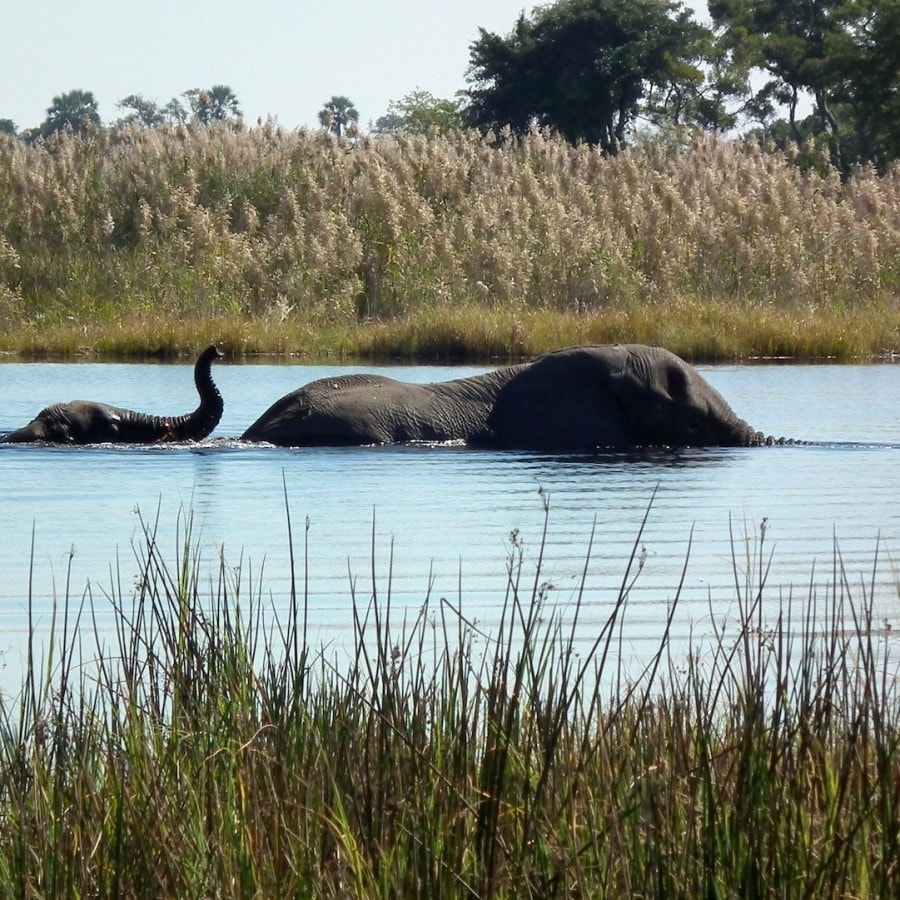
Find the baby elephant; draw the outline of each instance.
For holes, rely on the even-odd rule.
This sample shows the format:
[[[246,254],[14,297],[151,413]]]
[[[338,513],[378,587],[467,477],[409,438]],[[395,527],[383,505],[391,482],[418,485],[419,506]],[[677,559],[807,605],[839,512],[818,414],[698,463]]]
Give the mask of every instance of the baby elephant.
[[[211,365],[213,361],[222,357],[220,350],[213,344],[200,355],[195,365],[194,374],[195,385],[200,396],[200,404],[193,412],[175,417],[155,416],[91,401],[76,401],[51,405],[40,412],[29,424],[0,438],[0,443],[20,443],[43,442],[67,444],[117,443],[148,444],[169,441],[198,441],[208,436],[219,423],[223,410],[223,399],[212,378]]]

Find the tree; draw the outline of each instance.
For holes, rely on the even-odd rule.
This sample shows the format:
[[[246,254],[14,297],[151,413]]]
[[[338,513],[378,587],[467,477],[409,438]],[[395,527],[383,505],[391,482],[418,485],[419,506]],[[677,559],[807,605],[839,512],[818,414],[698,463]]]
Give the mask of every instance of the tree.
[[[785,103],[788,109],[788,122],[793,138],[799,142],[804,133],[797,118],[799,103],[807,93],[813,101],[816,131],[826,136],[832,164],[846,174],[853,161],[885,163],[889,158],[897,158],[900,114],[900,9],[894,0],[711,0],[709,10],[722,42],[749,66],[769,73],[763,96]]]
[[[15,137],[17,134],[17,129],[13,120],[6,118],[0,118],[0,134],[4,134]]]
[[[426,134],[432,132],[445,134],[463,127],[460,101],[437,99],[428,91],[417,89],[403,97],[400,101],[391,101],[386,115],[376,120],[375,127],[376,131],[382,133],[397,131],[415,134]]]
[[[878,0],[867,4],[868,14],[849,23],[835,43],[832,61],[837,84],[833,90],[840,117],[847,125],[843,135],[845,157],[850,157],[849,149],[858,163],[871,163],[884,168],[890,161],[900,158],[900,5],[894,0]]]
[[[175,124],[187,122],[191,115],[190,111],[181,101],[178,97],[174,97],[160,110],[163,116],[165,121],[170,124]]]
[[[710,31],[692,20],[691,13],[672,0],[561,0],[554,4],[536,9],[531,20],[521,14],[513,31],[504,38],[480,28],[478,39],[470,46],[470,66],[466,79],[472,84],[466,116],[468,122],[483,129],[498,129],[507,125],[520,134],[535,125],[554,127],[568,140],[598,144],[609,153],[615,153],[626,143],[626,132],[638,113],[640,100],[652,89],[664,99],[673,87],[702,83],[702,72],[697,63]]]
[[[359,114],[351,100],[345,96],[333,96],[326,103],[318,115],[320,123],[325,129],[333,132],[339,140],[345,128],[351,134],[355,132],[359,117]]]
[[[156,102],[145,98],[140,94],[132,94],[124,98],[116,104],[117,108],[124,110],[130,110],[130,112],[119,120],[117,124],[121,126],[135,124],[145,128],[152,128],[165,122],[165,115]]]
[[[236,96],[230,87],[219,84],[207,89],[201,89],[197,88],[186,91],[183,95],[188,102],[193,118],[198,122],[205,125],[217,122],[240,118],[242,114]]]
[[[646,90],[641,111],[653,124],[665,131],[684,125],[690,125],[710,133],[725,133],[735,128],[746,104],[741,105],[739,101],[750,93],[749,72],[722,43],[718,42],[711,31],[705,30],[696,43],[701,71],[692,65],[684,68],[682,76],[660,84],[650,83]]]
[[[100,118],[95,97],[90,91],[73,90],[53,98],[51,106],[47,110],[47,117],[39,128],[42,137],[61,131],[68,130],[75,134],[81,134],[100,124]]]

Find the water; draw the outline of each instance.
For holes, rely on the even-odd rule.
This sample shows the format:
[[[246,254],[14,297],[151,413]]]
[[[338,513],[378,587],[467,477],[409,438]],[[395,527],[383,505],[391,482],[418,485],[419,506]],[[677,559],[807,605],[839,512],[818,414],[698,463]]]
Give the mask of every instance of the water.
[[[92,447],[0,446],[0,666],[0,690],[14,689],[20,677],[30,590],[37,633],[47,635],[54,597],[92,595],[101,629],[111,619],[105,598],[114,583],[128,590],[139,570],[131,544],[142,542],[142,521],[158,524],[159,543],[174,564],[189,511],[204,570],[215,571],[221,554],[279,609],[289,594],[287,499],[298,557],[307,554],[310,632],[315,644],[339,645],[352,631],[352,593],[365,602],[375,588],[396,610],[414,615],[426,599],[445,598],[490,632],[505,599],[509,554],[523,548],[523,591],[546,584],[548,608],[565,613],[582,596],[578,639],[587,647],[610,612],[634,547],[641,572],[631,594],[622,652],[637,661],[654,652],[690,550],[673,636],[682,649],[711,631],[711,620],[733,620],[737,611],[735,578],[772,556],[769,596],[774,604],[791,593],[805,601],[814,564],[816,581],[832,580],[836,545],[855,596],[874,588],[878,625],[897,623],[900,537],[900,365],[769,365],[702,367],[704,374],[755,428],[812,442],[806,446],[556,457],[531,453],[475,451],[456,447],[394,447],[291,449],[239,445],[234,438],[279,396],[313,379],[340,372],[374,371],[411,381],[443,380],[485,371],[481,368],[242,365],[218,363],[212,370],[225,398],[225,416],[210,440],[200,446]],[[158,364],[8,364],[0,365],[0,432],[20,426],[50,402],[92,398],[156,414],[177,414],[195,407],[191,366]],[[537,571],[546,511],[547,532],[541,572]],[[652,498],[646,529],[634,545]]]

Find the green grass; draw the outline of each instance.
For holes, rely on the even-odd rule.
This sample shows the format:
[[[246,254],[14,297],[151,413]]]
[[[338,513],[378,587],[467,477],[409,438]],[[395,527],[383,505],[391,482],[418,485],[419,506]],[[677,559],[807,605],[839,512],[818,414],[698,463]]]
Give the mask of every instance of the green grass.
[[[565,346],[611,343],[645,343],[663,346],[693,362],[775,357],[846,360],[884,356],[900,348],[900,318],[873,308],[840,313],[738,309],[725,304],[695,302],[665,307],[649,304],[589,315],[542,311],[513,312],[475,307],[426,311],[385,321],[326,325],[294,319],[284,322],[233,317],[168,319],[155,316],[124,317],[114,322],[95,322],[81,326],[25,327],[0,336],[0,351],[22,359],[55,358],[141,359],[151,357],[186,358],[215,341],[233,358],[296,356],[318,359],[359,359],[482,362],[528,358]]]
[[[667,628],[644,671],[629,674],[615,659],[633,580],[638,576],[637,551],[623,563],[622,589],[589,652],[578,654],[573,641],[584,595],[560,618],[541,579],[541,554],[525,563],[521,545],[512,546],[502,618],[488,637],[464,617],[458,604],[429,597],[418,612],[393,608],[388,578],[354,600],[352,644],[345,655],[309,647],[302,582],[307,560],[294,559],[291,596],[266,600],[264,587],[222,559],[209,568],[194,548],[188,516],[176,558],[165,560],[151,525],[137,551],[141,573],[132,592],[123,590],[118,576],[106,597],[65,595],[54,613],[55,637],[42,649],[33,635],[21,695],[0,712],[0,891],[4,896],[357,897],[892,897],[900,864],[900,699],[885,662],[888,644],[874,622],[871,591],[851,589],[836,553],[834,583],[812,587],[805,603],[770,598],[766,547],[734,542],[738,625],[682,652],[669,645]],[[112,608],[112,633],[96,625]]]

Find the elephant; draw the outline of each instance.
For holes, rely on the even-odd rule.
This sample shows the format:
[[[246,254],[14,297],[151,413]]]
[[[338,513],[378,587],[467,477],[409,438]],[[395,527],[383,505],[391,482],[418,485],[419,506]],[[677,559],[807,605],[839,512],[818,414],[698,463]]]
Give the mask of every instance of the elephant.
[[[200,404],[193,412],[175,417],[156,416],[124,409],[98,402],[80,400],[52,405],[44,409],[28,424],[17,430],[0,437],[0,443],[22,443],[41,442],[78,445],[97,443],[149,444],[172,441],[198,441],[210,434],[220,421],[223,411],[223,399],[212,378],[211,363],[223,355],[216,345],[210,345],[197,359],[194,370],[194,381],[200,397]]]
[[[475,447],[561,452],[652,447],[751,446],[780,442],[754,429],[738,417],[721,395],[690,365],[667,349],[636,344],[573,347],[551,352],[529,362],[503,368],[481,375],[425,385],[408,384],[379,375],[347,375],[317,380],[279,399],[244,432],[241,440],[286,446],[347,445],[459,441]]]

